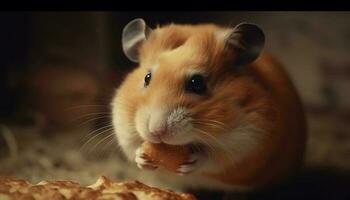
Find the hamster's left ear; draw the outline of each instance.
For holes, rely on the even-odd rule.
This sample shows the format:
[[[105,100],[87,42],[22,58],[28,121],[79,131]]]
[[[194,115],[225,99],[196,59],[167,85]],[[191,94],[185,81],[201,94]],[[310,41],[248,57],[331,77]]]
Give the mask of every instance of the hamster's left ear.
[[[129,22],[124,28],[122,34],[122,46],[124,53],[128,58],[130,60],[134,62],[139,62],[139,49],[142,44],[148,37],[152,31],[152,29],[148,27],[143,19],[139,18],[138,18]]]
[[[234,27],[226,39],[225,47],[233,49],[237,55],[235,64],[241,65],[246,64],[252,62],[257,59],[261,52],[264,46],[265,42],[265,36],[263,32],[257,25],[249,23],[241,23]]]

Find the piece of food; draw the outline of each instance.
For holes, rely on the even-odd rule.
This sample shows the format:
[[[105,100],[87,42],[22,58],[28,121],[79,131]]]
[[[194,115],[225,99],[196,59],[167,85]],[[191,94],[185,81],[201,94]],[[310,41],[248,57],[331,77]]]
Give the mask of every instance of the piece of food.
[[[34,185],[24,180],[11,177],[0,177],[0,200],[75,200],[197,200],[192,194],[179,193],[169,190],[163,190],[149,186],[137,181],[115,182],[109,180],[102,175],[95,184],[85,187],[81,186],[77,183],[69,181],[43,181]]]
[[[145,141],[142,145],[143,150],[149,160],[155,164],[159,166],[163,166],[166,169],[172,171],[176,171],[180,165],[184,163],[188,157],[189,153],[189,149],[187,147],[183,146],[168,145],[163,143],[157,144],[150,143]]]

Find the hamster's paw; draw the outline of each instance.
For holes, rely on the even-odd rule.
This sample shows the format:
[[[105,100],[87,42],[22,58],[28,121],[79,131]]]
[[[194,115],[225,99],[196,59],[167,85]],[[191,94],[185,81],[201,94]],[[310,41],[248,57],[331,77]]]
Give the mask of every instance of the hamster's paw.
[[[136,162],[138,167],[141,169],[154,170],[158,168],[158,166],[148,159],[146,155],[141,147],[140,147],[136,150],[135,155],[135,162]]]
[[[201,152],[197,152],[190,154],[187,160],[182,164],[179,167],[176,171],[176,173],[183,176],[184,175],[186,175],[192,172],[197,169],[206,158],[207,157],[205,153]]]

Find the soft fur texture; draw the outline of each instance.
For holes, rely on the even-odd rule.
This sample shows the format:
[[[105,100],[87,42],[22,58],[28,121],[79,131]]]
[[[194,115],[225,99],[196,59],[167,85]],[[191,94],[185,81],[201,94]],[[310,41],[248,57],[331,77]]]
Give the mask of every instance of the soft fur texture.
[[[286,177],[298,168],[302,159],[305,143],[305,123],[304,114],[299,99],[291,82],[279,63],[264,51],[254,63],[243,66],[234,66],[239,55],[234,48],[227,48],[225,39],[230,32],[231,28],[225,28],[214,25],[177,25],[171,24],[163,27],[159,27],[152,32],[139,50],[139,67],[128,75],[116,93],[112,103],[113,109],[113,123],[118,141],[121,148],[130,161],[135,161],[135,153],[144,140],[159,142],[159,135],[154,134],[166,127],[167,133],[162,135],[162,141],[171,144],[180,144],[199,143],[204,144],[208,153],[208,158],[190,174],[184,176],[180,176],[159,170],[152,172],[156,176],[168,178],[169,184],[181,189],[188,187],[234,189],[238,187],[247,188],[252,188],[272,183]],[[184,84],[187,77],[194,73],[203,74],[207,79],[208,95],[198,95],[186,93],[184,89]],[[144,78],[150,70],[152,74],[152,78],[148,87],[144,87]]]

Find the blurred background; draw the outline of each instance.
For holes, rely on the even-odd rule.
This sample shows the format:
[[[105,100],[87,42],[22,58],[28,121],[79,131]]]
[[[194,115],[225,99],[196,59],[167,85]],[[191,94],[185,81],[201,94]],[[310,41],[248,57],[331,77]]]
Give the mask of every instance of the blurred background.
[[[74,180],[84,184],[91,184],[102,174],[116,180],[141,177],[136,168],[126,166],[115,142],[110,124],[110,102],[115,90],[128,72],[137,66],[123,55],[121,45],[121,30],[131,20],[138,17],[143,17],[150,27],[171,22],[180,23],[214,23],[230,26],[246,21],[258,24],[266,32],[266,50],[271,52],[284,64],[302,99],[307,115],[309,134],[305,163],[306,168],[327,169],[338,174],[326,179],[326,186],[341,188],[338,182],[345,181],[348,185],[350,179],[346,175],[350,168],[350,12],[345,12],[0,12],[0,175],[14,175],[35,182],[42,180]],[[324,185],[317,187],[306,181],[301,183],[321,192]],[[306,180],[319,180],[309,176]],[[299,188],[296,192],[305,191]]]

